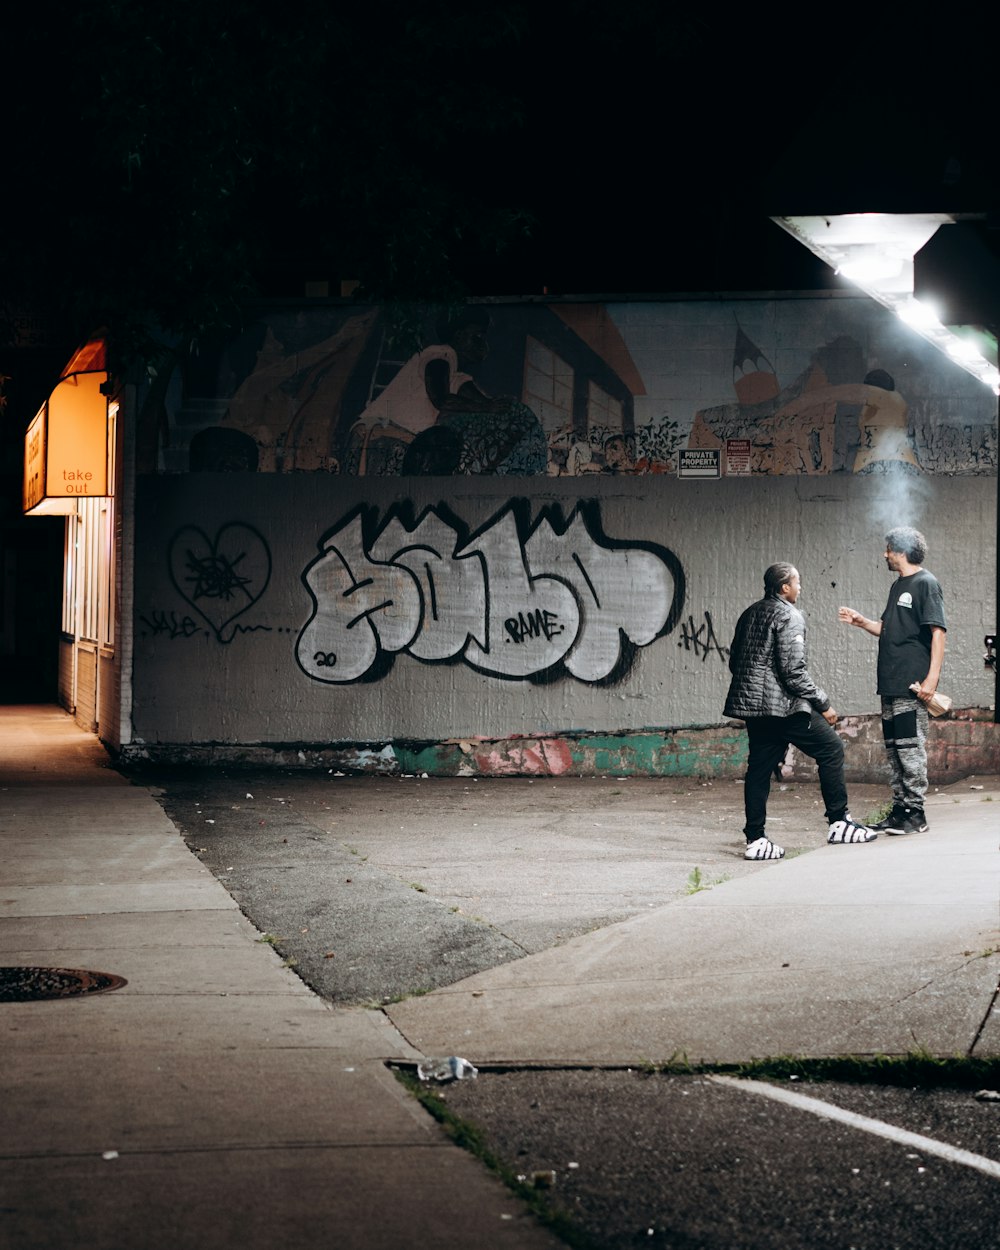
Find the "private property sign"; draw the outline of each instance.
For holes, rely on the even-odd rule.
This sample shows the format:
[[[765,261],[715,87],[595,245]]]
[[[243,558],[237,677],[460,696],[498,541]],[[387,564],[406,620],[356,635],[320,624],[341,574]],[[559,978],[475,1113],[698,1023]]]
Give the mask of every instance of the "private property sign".
[[[716,448],[704,448],[700,449],[680,449],[679,454],[677,476],[681,478],[719,478],[721,474],[720,463],[720,450]]]
[[[748,476],[752,473],[751,460],[751,439],[729,438],[726,441],[726,475],[731,476]]]

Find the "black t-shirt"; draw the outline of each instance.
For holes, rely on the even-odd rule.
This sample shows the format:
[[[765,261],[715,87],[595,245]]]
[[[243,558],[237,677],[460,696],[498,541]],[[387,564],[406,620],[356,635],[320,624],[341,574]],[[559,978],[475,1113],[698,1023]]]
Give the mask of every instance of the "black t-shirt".
[[[933,627],[946,628],[941,587],[936,578],[928,570],[921,569],[911,575],[898,578],[891,588],[886,608],[882,615],[882,629],[879,639],[877,675],[877,690],[879,695],[892,698],[911,697],[910,685],[925,678],[929,669],[932,632]]]

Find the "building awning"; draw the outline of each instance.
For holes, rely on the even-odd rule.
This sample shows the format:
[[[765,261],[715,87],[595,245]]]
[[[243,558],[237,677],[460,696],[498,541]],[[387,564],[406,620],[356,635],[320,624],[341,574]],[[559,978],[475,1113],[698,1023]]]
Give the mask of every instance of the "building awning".
[[[29,426],[25,436],[23,492],[23,510],[26,515],[75,514],[79,498],[108,496],[111,492],[109,469],[108,402],[104,387],[108,379],[106,343],[100,338],[88,342],[75,353],[62,372],[60,380]]]

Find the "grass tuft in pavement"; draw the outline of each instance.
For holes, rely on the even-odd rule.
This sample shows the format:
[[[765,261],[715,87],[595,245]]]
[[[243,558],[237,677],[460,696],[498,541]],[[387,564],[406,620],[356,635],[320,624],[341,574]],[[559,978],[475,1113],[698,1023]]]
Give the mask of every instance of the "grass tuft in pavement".
[[[902,1056],[850,1056],[820,1059],[781,1057],[757,1061],[727,1069],[728,1074],[740,1077],[818,1082],[832,1081],[932,1088],[976,1089],[1000,1085],[1000,1059],[959,1056],[938,1058],[921,1049]]]

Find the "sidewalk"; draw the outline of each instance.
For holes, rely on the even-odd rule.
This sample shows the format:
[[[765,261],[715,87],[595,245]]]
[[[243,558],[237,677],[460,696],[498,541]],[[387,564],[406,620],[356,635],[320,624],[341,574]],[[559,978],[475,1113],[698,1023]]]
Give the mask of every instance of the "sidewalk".
[[[458,1044],[474,1063],[630,1064],[684,1059],[693,1063],[734,1063],[780,1054],[813,1057],[927,1052],[936,1056],[1000,1057],[1000,855],[1000,778],[961,781],[928,798],[929,833],[889,838],[864,846],[830,846],[762,867],[760,871],[433,992],[386,1008],[387,1014],[411,1042],[430,1054]]]
[[[0,1003],[3,1055],[0,1095],[5,1132],[0,1154],[0,1239],[9,1250],[84,1247],[88,1250],[293,1249],[331,1244],[341,1250],[413,1247],[552,1247],[560,1244],[525,1215],[522,1205],[472,1157],[451,1144],[384,1067],[384,1059],[418,1057],[378,1011],[329,1008],[287,969],[242,916],[230,896],[190,852],[153,798],[109,769],[103,749],[57,708],[0,708],[0,964],[94,970],[126,977],[128,985],[111,993],[24,1003]]]
[[[0,836],[4,865],[0,904],[0,964],[85,969],[124,976],[128,985],[106,994],[0,1006],[4,1061],[0,1089],[6,1129],[0,1172],[0,1232],[10,1248],[283,1247],[540,1247],[557,1245],[474,1159],[452,1146],[387,1072],[383,1061],[457,1051],[476,1063],[635,1063],[680,1057],[728,1062],[769,1054],[906,1053],[1000,1055],[1000,1018],[997,1011],[1000,778],[979,778],[940,790],[928,805],[931,833],[858,847],[826,847],[777,863],[386,1009],[330,1008],[288,970],[184,842],[149,792],[115,773],[98,743],[56,708],[0,708]]]

